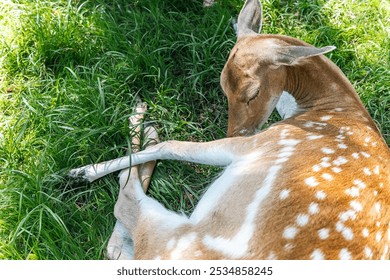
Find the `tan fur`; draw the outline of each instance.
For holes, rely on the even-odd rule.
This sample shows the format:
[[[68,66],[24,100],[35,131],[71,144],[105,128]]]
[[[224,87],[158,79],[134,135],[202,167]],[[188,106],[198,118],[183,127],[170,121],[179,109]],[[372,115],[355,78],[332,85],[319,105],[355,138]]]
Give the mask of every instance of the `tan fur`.
[[[332,47],[316,48],[294,38],[276,35],[258,35],[252,23],[260,24],[261,6],[257,0],[248,0],[241,11],[238,22],[238,39],[221,74],[221,85],[228,99],[229,109],[228,138],[205,143],[171,141],[163,142],[131,156],[74,170],[74,175],[83,172],[93,180],[115,170],[159,159],[173,159],[226,167],[224,171],[207,190],[189,218],[169,211],[156,201],[145,195],[136,168],[130,175],[124,171],[120,179],[121,189],[114,215],[123,223],[135,243],[135,259],[390,259],[390,150],[351,84],[338,67],[324,56]],[[258,133],[259,128],[267,119],[283,91],[289,91],[299,106],[293,116]]]

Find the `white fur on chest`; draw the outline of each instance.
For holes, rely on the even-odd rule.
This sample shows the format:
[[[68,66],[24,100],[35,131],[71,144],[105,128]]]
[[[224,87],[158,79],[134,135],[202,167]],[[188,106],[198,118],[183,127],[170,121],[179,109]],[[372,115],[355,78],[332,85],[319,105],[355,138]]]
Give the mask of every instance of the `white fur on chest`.
[[[294,97],[289,93],[285,91],[284,90],[277,104],[276,105],[276,109],[281,117],[284,119],[290,118],[296,114],[298,110],[298,105]]]

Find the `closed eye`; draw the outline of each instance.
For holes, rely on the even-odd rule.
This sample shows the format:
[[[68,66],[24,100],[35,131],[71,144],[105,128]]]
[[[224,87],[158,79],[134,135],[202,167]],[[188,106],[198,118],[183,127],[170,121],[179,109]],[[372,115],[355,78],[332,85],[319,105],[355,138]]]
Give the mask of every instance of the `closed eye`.
[[[247,101],[247,105],[248,105],[259,96],[260,92],[260,89],[259,88],[255,88],[257,89],[250,94],[248,94]]]

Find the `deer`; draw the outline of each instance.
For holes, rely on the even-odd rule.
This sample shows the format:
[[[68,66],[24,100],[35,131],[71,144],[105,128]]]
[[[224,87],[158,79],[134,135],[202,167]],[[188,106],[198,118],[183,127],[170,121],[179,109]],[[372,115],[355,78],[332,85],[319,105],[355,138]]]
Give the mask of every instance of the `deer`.
[[[209,142],[191,142],[170,140],[159,142],[156,129],[145,130],[144,137],[153,143],[141,151],[135,151],[123,157],[70,170],[70,175],[92,182],[107,174],[121,170],[119,177],[120,192],[113,212],[118,222],[109,243],[109,259],[234,259],[239,260],[262,259],[315,260],[390,259],[390,150],[351,83],[339,68],[324,55],[336,48],[332,46],[318,48],[298,39],[286,36],[260,33],[262,24],[262,6],[258,0],[247,0],[240,11],[237,22],[237,40],[221,73],[220,80],[221,87],[228,100],[228,120],[227,137]],[[155,161],[169,159],[222,167],[223,171],[207,189],[189,216],[169,210],[145,193],[152,175]],[[260,131],[276,106],[284,119]],[[145,105],[139,105],[131,123],[138,127],[146,110]]]

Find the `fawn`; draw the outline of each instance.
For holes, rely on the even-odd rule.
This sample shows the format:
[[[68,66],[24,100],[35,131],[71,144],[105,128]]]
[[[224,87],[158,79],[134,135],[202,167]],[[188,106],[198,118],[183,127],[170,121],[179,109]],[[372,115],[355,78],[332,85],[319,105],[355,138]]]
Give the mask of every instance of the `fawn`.
[[[338,67],[323,55],[335,47],[317,48],[297,39],[285,36],[260,34],[262,7],[258,0],[247,0],[239,15],[237,23],[237,40],[221,74],[221,86],[228,99],[228,138],[204,143],[173,141],[161,142],[125,157],[72,170],[71,174],[92,181],[114,171],[122,170],[120,177],[120,193],[114,212],[118,222],[109,245],[109,258],[162,259],[389,259],[390,231],[390,151],[375,124],[364,107],[352,85]],[[172,159],[225,167],[223,173],[209,187],[189,217],[169,211],[158,202],[145,194],[146,188],[154,166],[154,160]],[[285,119],[262,131],[258,130],[278,104],[284,100],[292,101],[278,106]],[[158,141],[156,131],[151,129],[146,137]],[[138,106],[138,114],[146,110],[144,106]],[[139,120],[132,122],[138,126]]]

